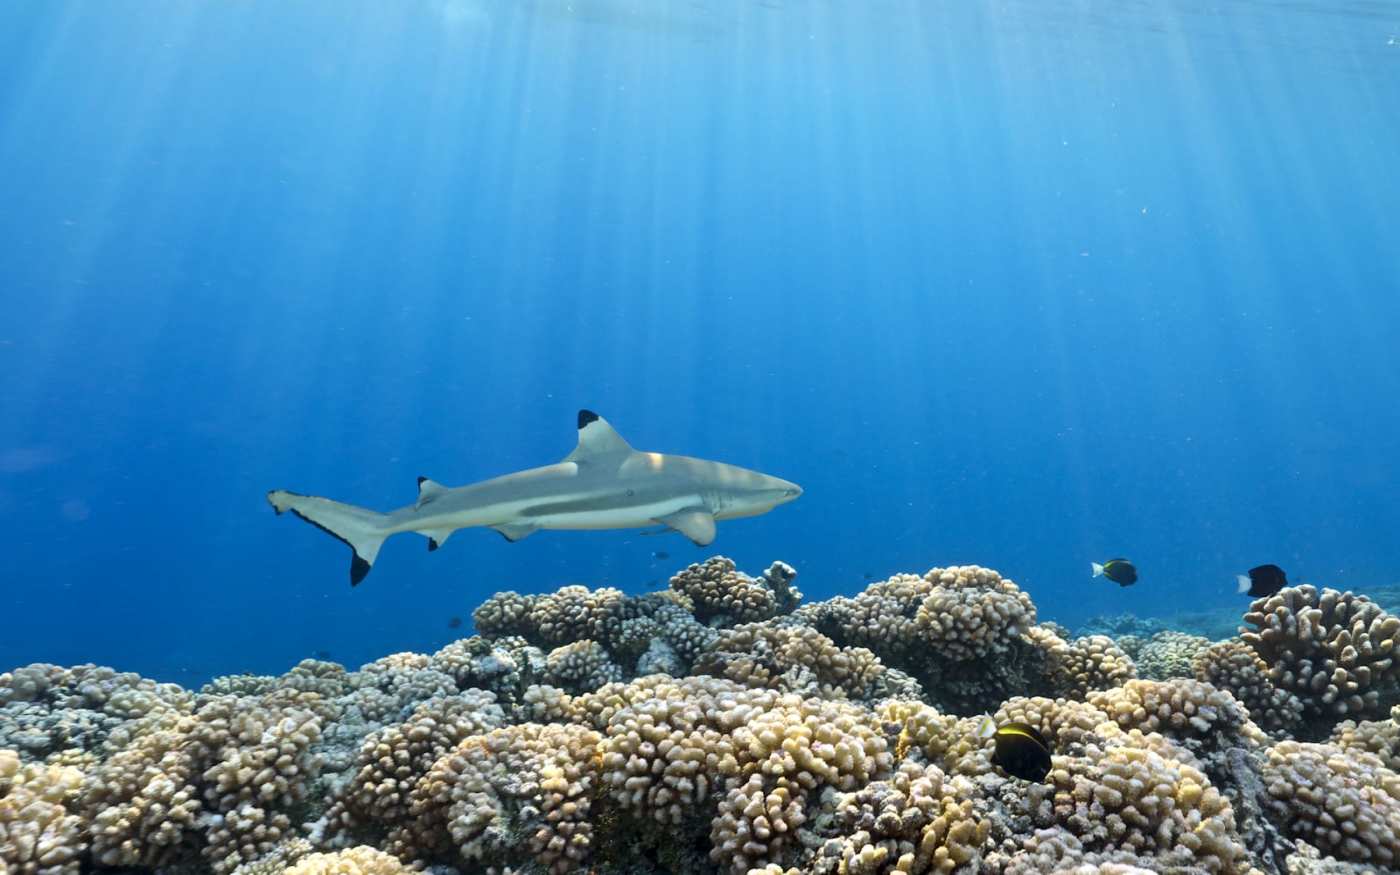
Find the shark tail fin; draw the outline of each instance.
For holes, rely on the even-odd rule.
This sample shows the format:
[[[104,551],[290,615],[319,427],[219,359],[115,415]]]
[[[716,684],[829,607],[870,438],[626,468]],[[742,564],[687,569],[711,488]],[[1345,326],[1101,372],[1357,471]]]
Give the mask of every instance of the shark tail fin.
[[[351,547],[353,552],[350,571],[351,586],[359,584],[368,574],[387,535],[383,530],[387,515],[356,506],[320,497],[302,495],[282,490],[274,490],[267,493],[267,499],[279,515],[288,510]]]

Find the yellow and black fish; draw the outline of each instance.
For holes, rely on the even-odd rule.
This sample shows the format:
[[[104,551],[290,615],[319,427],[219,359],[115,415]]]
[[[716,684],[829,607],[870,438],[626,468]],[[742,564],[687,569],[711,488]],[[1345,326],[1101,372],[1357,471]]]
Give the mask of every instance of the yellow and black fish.
[[[1131,562],[1124,558],[1113,558],[1101,564],[1097,563],[1091,563],[1093,577],[1102,576],[1124,587],[1134,584],[1138,578],[1137,570]]]
[[[995,748],[991,761],[1009,775],[1036,783],[1043,782],[1051,768],[1051,756],[1048,743],[1038,730],[1026,723],[1012,722],[997,727],[995,734]]]

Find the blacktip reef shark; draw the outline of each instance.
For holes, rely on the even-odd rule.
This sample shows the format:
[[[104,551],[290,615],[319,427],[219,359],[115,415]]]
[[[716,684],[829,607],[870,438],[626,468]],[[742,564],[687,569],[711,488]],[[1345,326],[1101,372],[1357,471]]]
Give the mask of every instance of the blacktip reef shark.
[[[514,543],[541,529],[580,530],[640,528],[659,524],[680,533],[699,546],[709,545],[716,537],[716,521],[759,515],[800,496],[803,490],[791,482],[733,465],[690,457],[634,450],[602,417],[586,409],[578,413],[578,445],[559,463],[517,472],[452,489],[424,477],[419,477],[417,502],[386,514],[320,497],[273,489],[266,496],[278,515],[288,510],[353,548],[350,577],[353,586],[367,576],[386,537],[411,531],[428,537],[428,550],[439,549],[457,529],[488,526]]]

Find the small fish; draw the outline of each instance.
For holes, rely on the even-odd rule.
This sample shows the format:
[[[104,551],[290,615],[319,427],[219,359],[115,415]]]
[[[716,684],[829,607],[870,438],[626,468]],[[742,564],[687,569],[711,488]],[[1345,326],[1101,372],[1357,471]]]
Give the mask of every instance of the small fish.
[[[978,739],[984,740],[990,738],[996,734],[997,728],[996,722],[992,716],[987,713],[978,718],[975,727],[975,734]]]
[[[1137,569],[1129,560],[1122,558],[1113,558],[1102,564],[1096,563],[1091,563],[1092,577],[1102,576],[1124,587],[1134,584],[1138,580]]]
[[[332,657],[332,652],[322,649],[321,650],[317,650],[312,653],[313,658],[323,661],[329,661]]]
[[[874,576],[872,572],[867,571],[863,573],[863,578],[868,581],[873,580]]]
[[[1249,570],[1248,575],[1236,575],[1237,589],[1240,594],[1247,594],[1256,598],[1272,596],[1288,585],[1286,574],[1279,566],[1271,564],[1265,564]]]
[[[657,560],[667,560],[671,558],[669,552],[662,550],[658,550],[653,553],[653,558]]]
[[[462,619],[458,616],[452,616],[447,623],[449,629],[456,629],[461,627],[463,623]]]
[[[1048,743],[1038,730],[1025,723],[1013,722],[997,727],[995,731],[995,748],[991,762],[1011,776],[1037,783],[1044,781],[1051,768],[1051,756]]]

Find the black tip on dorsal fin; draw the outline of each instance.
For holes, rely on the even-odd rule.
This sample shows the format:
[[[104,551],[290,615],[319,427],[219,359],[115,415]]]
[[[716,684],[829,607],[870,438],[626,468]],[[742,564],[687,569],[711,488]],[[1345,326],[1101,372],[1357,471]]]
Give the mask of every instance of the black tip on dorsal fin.
[[[352,587],[357,585],[364,580],[370,571],[371,565],[357,554],[352,555],[352,560],[350,572],[350,578]]]
[[[589,424],[599,419],[599,415],[592,411],[585,409],[581,409],[578,413],[578,429],[582,429]]]
[[[436,551],[440,546],[437,540],[430,537],[428,540],[428,546],[427,548],[429,552]]]
[[[417,478],[417,484],[420,488],[423,483],[430,478],[420,475]]]

